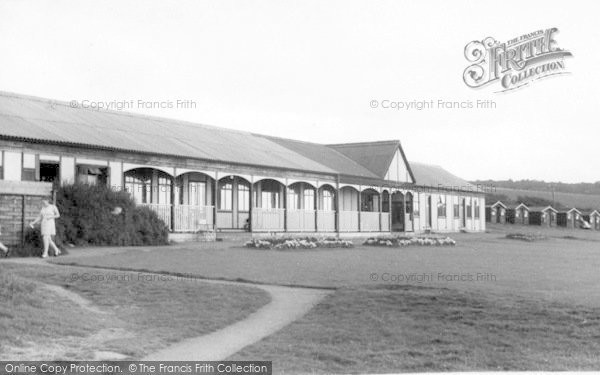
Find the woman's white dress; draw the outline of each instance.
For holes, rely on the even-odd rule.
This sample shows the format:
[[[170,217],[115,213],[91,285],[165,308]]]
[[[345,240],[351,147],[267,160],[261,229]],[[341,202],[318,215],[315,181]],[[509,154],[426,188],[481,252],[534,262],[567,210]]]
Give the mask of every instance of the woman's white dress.
[[[52,204],[42,208],[40,213],[41,223],[41,235],[56,235],[55,221],[54,217],[59,216],[59,212],[56,206]]]

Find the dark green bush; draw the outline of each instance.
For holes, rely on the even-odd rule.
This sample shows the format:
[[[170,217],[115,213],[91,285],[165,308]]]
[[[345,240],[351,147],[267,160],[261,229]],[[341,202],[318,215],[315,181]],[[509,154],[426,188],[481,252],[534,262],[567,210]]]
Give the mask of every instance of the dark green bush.
[[[128,193],[123,191],[115,191],[105,186],[81,184],[64,185],[57,191],[56,204],[62,216],[57,221],[57,236],[63,243],[81,246],[89,245],[128,246],[151,245],[163,245],[168,243],[168,228],[150,208],[137,206]],[[117,215],[113,214],[114,207],[120,207],[122,212]]]
[[[33,256],[37,257],[42,255],[43,248],[43,244],[41,235],[39,230],[27,227],[25,230],[24,242],[25,242],[23,247],[18,247],[11,249],[10,255],[17,257],[29,257]],[[54,237],[54,241],[61,251],[63,255],[68,253],[62,244],[62,243],[58,237]],[[55,254],[51,247],[49,250],[49,255],[52,256]]]

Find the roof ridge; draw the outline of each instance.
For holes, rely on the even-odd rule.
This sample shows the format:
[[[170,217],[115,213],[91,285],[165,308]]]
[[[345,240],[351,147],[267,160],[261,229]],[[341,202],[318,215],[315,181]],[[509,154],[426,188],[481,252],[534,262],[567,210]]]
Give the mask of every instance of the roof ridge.
[[[393,144],[399,144],[401,140],[382,140],[378,141],[373,141],[357,142],[343,143],[329,144],[325,144],[325,146],[332,147],[340,147],[353,146],[372,145]]]
[[[336,154],[345,159],[351,163],[363,169],[368,172],[376,178],[380,178],[377,175],[364,166],[350,158],[344,154],[335,149],[328,146],[329,145],[319,143],[306,141],[274,136],[254,133],[250,133],[253,135],[259,136],[267,138],[275,139],[292,142],[304,144],[315,145],[325,147],[336,153]],[[360,177],[359,175],[354,177]],[[372,176],[368,178],[373,178]],[[310,159],[313,160],[315,159]]]

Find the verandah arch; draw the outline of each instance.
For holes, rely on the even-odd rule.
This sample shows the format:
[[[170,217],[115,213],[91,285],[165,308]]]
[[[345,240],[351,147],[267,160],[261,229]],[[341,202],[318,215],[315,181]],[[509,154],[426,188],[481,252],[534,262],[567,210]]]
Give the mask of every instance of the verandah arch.
[[[250,224],[253,231],[285,231],[285,192],[286,188],[284,184],[276,180],[267,178],[256,182],[252,185],[254,190],[252,211]]]
[[[251,193],[251,183],[246,178],[236,175],[229,175],[219,179],[217,193],[217,205],[218,209],[217,216],[217,228],[222,229],[250,229]]]
[[[317,196],[315,187],[311,184],[306,182],[296,182],[288,186],[287,191],[287,198],[286,213],[287,217],[286,226],[286,231],[312,232],[316,231],[316,216]]]
[[[125,186],[126,191],[130,194],[138,205],[146,206],[155,211],[161,220],[171,229],[173,229],[172,223],[172,213],[174,181],[173,176],[161,170],[149,167],[141,167],[128,170],[124,172]]]
[[[204,173],[195,171],[190,171],[177,176],[175,180],[175,196],[173,213],[174,219],[174,230],[180,232],[194,232],[212,229],[214,225],[214,179]]]

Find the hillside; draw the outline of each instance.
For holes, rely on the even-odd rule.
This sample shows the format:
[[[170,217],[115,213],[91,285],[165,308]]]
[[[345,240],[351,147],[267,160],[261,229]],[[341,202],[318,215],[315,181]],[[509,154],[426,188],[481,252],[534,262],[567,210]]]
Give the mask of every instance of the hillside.
[[[495,192],[487,195],[487,201],[493,201],[500,200],[508,204],[521,203],[519,197],[539,198],[539,204],[537,200],[536,205],[552,204],[552,194],[550,190],[542,191],[519,189],[514,189],[498,187]],[[583,210],[600,209],[600,194],[588,194],[561,192],[554,192],[555,204],[556,208],[567,207],[575,207]]]

